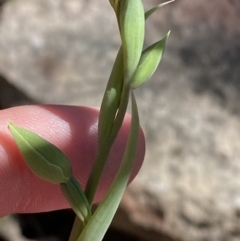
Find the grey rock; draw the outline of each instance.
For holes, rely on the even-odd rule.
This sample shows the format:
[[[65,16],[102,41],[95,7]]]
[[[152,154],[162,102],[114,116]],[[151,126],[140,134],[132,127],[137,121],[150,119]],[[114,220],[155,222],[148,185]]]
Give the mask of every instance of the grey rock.
[[[72,0],[68,1],[28,0],[12,1],[5,3],[1,16],[0,37],[0,71],[8,80],[22,91],[40,102],[63,103],[87,105],[100,105],[101,96],[106,84],[107,80],[117,49],[119,41],[115,19],[109,3],[105,1],[97,3],[90,1],[76,1]]]
[[[147,152],[145,162],[138,176],[127,191],[113,225],[125,231],[131,232],[144,240],[150,240],[221,241],[240,241],[240,183],[238,178],[240,173],[240,117],[239,95],[240,89],[240,44],[239,40],[240,2],[232,0],[220,1],[216,0],[208,1],[178,0],[160,11],[148,20],[146,45],[156,41],[170,29],[172,30],[170,40],[160,67],[150,82],[136,92],[142,125],[147,139]],[[99,105],[102,95],[119,43],[119,38],[114,15],[107,1],[83,1],[16,0],[5,3],[1,16],[0,33],[0,72],[11,83],[28,96],[39,102],[90,105]],[[146,9],[158,1],[146,2]]]

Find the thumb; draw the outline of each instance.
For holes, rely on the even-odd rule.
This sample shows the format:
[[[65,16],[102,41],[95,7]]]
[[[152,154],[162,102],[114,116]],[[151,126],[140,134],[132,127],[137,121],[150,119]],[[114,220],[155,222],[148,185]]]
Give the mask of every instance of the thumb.
[[[48,183],[35,176],[27,166],[24,161],[7,127],[8,120],[15,124],[35,132],[55,145],[65,153],[71,161],[74,174],[84,189],[96,156],[97,148],[97,123],[99,114],[99,110],[93,108],[85,107],[50,105],[40,106],[26,106],[16,107],[0,111],[0,191],[1,195],[0,202],[0,216],[4,216],[11,213],[19,213],[42,212],[60,209],[69,208],[69,206],[62,194],[58,185]],[[94,201],[97,202],[101,201],[116,174],[121,162],[129,133],[131,117],[126,115],[123,125],[113,147],[96,195]],[[141,166],[144,157],[145,149],[145,143],[142,131],[140,131],[138,148],[138,152],[134,168],[131,176],[131,180],[135,177]]]

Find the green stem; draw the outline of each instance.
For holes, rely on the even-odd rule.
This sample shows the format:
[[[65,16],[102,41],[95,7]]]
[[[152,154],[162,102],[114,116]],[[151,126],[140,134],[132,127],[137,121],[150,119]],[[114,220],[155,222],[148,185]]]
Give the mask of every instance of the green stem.
[[[91,216],[91,209],[86,197],[81,187],[78,182],[74,176],[73,176],[65,183],[61,183],[60,186],[62,192],[65,197],[71,206],[73,210],[79,219],[83,224],[84,227],[86,224],[89,220]]]
[[[129,99],[130,91],[130,85],[125,83],[124,84],[121,100],[117,114],[116,118],[115,119],[113,127],[111,133],[109,137],[109,141],[113,143],[120,129],[123,122],[123,120],[125,116]]]
[[[70,235],[70,236],[68,241],[76,241],[80,235],[84,227],[82,222],[76,215],[74,222]]]
[[[85,190],[85,194],[87,198],[90,205],[92,205],[95,194],[103,171],[111,148],[112,147],[106,144],[104,148],[99,148],[98,152],[97,157],[88,180],[87,185]]]
[[[106,231],[110,224],[120,202],[123,194],[126,187],[136,158],[138,142],[139,128],[139,120],[137,106],[134,97],[132,93],[132,115],[131,126],[126,148],[125,150],[123,159],[119,170],[102,202],[99,205],[93,214],[92,218],[89,221],[77,240],[78,241],[101,241]]]
[[[96,160],[93,167],[85,190],[85,194],[87,198],[90,205],[92,204],[94,197],[100,181],[103,172],[106,165],[109,154],[113,143],[121,127],[126,111],[129,98],[130,91],[130,87],[128,86],[124,86],[119,107],[116,118],[115,118],[112,130],[111,131],[110,135],[107,141],[103,143],[99,143],[98,152]]]
[[[101,105],[98,126],[98,141],[99,143],[107,141],[109,136],[111,132],[112,126],[113,126],[117,111],[118,111],[121,100],[122,91],[123,85],[123,78],[124,80],[123,71],[123,54],[122,47],[120,47],[110,76],[108,82],[104,95]]]

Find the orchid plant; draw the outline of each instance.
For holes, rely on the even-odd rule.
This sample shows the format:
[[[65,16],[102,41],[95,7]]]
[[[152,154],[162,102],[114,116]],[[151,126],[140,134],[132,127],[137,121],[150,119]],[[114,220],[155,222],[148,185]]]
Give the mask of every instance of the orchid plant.
[[[101,241],[112,220],[121,200],[129,179],[136,156],[139,131],[140,126],[137,106],[134,94],[134,89],[138,88],[152,76],[161,60],[170,31],[164,38],[143,50],[143,46],[145,33],[145,20],[158,9],[173,1],[169,1],[158,5],[145,13],[142,0],[109,0],[115,12],[122,43],[117,55],[110,77],[108,81],[101,105],[98,126],[98,150],[96,160],[87,183],[86,189],[84,191],[73,174],[70,162],[67,156],[55,146],[43,138],[32,132],[9,122],[8,127],[28,167],[39,177],[46,181],[60,185],[63,194],[66,198],[76,215],[76,217],[70,237],[68,241]],[[93,213],[91,209],[94,197],[110,152],[113,143],[121,127],[127,108],[129,100],[131,100],[131,109],[132,115],[130,131],[123,159],[120,167],[116,176],[103,200]]]

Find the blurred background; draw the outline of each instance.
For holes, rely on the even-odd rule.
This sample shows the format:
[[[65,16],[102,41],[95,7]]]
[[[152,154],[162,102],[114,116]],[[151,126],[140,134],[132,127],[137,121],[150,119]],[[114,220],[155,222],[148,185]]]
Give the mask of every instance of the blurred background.
[[[163,60],[153,78],[136,92],[142,126],[147,140],[147,150],[145,162],[138,176],[129,187],[125,194],[118,212],[108,233],[105,240],[150,241],[240,241],[240,233],[240,74],[240,0],[177,0],[158,11],[147,22],[146,46],[162,38],[168,30],[172,30]],[[46,103],[99,106],[108,77],[120,43],[115,17],[108,0],[0,0],[0,109],[23,104]],[[72,213],[67,211],[46,214],[10,216],[0,221],[0,240],[8,241],[29,240],[48,240],[65,241],[72,222]],[[144,0],[146,10],[162,1]]]

